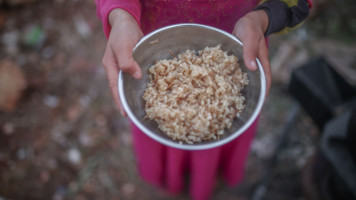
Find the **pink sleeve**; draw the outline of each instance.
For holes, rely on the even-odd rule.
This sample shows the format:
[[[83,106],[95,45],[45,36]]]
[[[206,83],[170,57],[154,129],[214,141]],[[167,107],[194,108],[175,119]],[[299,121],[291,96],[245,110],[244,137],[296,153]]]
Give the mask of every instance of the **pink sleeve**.
[[[108,18],[111,11],[116,8],[120,8],[125,10],[131,14],[136,20],[140,27],[141,8],[141,4],[139,0],[94,0],[96,1],[97,9],[97,15],[101,20],[102,22],[105,35],[108,39],[111,30],[111,26]]]

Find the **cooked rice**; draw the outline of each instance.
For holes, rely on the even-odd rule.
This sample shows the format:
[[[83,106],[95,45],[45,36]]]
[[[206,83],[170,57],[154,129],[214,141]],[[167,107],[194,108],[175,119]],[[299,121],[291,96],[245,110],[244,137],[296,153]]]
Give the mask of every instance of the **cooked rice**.
[[[161,60],[154,65],[149,70],[149,75],[150,81],[143,96],[146,103],[145,107],[146,117],[157,122],[160,129],[172,139],[181,141],[191,144],[205,140],[217,139],[224,133],[224,129],[232,126],[233,118],[240,115],[244,108],[244,97],[241,93],[245,85],[248,85],[247,74],[241,71],[239,66],[237,57],[222,51],[220,45],[216,47],[207,47],[203,50],[199,51],[197,56],[195,51],[188,50],[177,58]]]

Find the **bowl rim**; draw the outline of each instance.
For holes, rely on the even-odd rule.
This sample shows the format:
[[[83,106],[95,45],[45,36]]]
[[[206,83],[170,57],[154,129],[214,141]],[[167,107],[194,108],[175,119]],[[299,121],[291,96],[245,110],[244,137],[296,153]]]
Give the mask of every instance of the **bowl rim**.
[[[175,148],[185,150],[202,150],[209,149],[221,146],[235,139],[248,129],[256,119],[261,111],[263,106],[266,94],[266,79],[265,75],[264,70],[258,58],[256,58],[258,69],[255,70],[260,71],[261,86],[261,90],[257,104],[250,118],[236,131],[227,137],[212,143],[198,143],[190,144],[182,143],[172,140],[168,138],[164,138],[153,132],[141,123],[135,116],[129,106],[126,100],[126,97],[124,92],[123,73],[122,71],[119,72],[118,83],[118,87],[120,100],[123,107],[129,118],[138,128],[152,139],[164,145]],[[133,52],[144,42],[157,33],[168,29],[182,27],[193,26],[212,30],[220,33],[230,38],[236,42],[243,46],[242,42],[235,36],[227,32],[217,28],[206,25],[199,24],[193,23],[181,23],[163,27],[156,30],[152,32],[141,38],[141,39],[134,48]]]

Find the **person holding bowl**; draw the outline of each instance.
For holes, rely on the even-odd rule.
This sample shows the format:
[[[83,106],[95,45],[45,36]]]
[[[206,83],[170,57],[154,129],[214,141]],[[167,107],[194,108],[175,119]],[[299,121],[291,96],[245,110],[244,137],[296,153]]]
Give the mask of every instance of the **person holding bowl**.
[[[247,67],[251,70],[257,70],[256,57],[260,60],[266,76],[267,94],[271,85],[271,71],[268,57],[267,36],[276,32],[285,32],[300,26],[308,15],[311,4],[311,0],[272,0],[266,1],[250,0],[117,0],[96,0],[98,17],[102,20],[104,32],[108,40],[103,59],[103,65],[106,70],[110,88],[118,108],[123,116],[127,115],[121,104],[117,85],[118,75],[120,70],[139,80],[142,76],[142,72],[132,55],[132,50],[143,36],[159,28],[169,25],[181,23],[197,23],[212,26],[231,33],[241,40],[243,44],[243,59]],[[244,133],[229,143],[212,149],[191,151],[177,149],[160,144],[147,136],[132,124],[133,142],[138,170],[144,180],[167,191],[172,194],[180,193],[184,188],[184,175],[187,171],[190,175],[190,195],[192,199],[197,200],[209,199],[213,191],[216,179],[220,172],[229,186],[236,186],[243,178],[245,163],[249,153],[250,145],[256,131],[258,119]]]

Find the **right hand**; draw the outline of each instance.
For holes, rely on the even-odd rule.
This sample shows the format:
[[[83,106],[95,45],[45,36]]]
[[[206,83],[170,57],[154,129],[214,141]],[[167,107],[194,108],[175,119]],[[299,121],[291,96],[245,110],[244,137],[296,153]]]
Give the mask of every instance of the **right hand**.
[[[235,26],[233,33],[236,36],[242,41],[243,45],[243,56],[245,64],[250,70],[257,70],[256,58],[260,59],[266,78],[266,95],[267,97],[271,86],[272,78],[268,54],[268,50],[265,39],[264,34],[266,31],[269,23],[269,19],[266,11],[262,10],[256,10],[248,13],[240,19],[238,21]]]
[[[120,101],[117,82],[120,69],[121,70],[129,74],[135,78],[139,80],[142,76],[142,72],[137,62],[133,59],[132,52],[133,49],[141,38],[144,36],[138,25],[136,21],[129,13],[124,10],[120,9],[115,9],[110,12],[109,17],[109,21],[112,27],[104,55],[103,60],[103,65],[106,70],[107,75],[111,92],[115,100],[117,106],[122,115],[125,116],[127,115]]]

